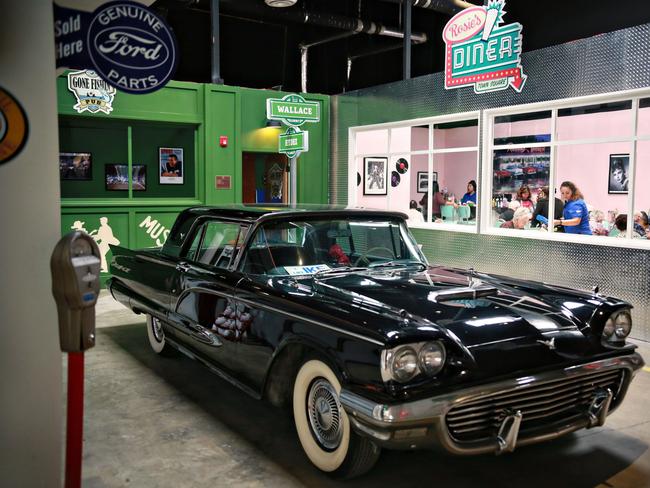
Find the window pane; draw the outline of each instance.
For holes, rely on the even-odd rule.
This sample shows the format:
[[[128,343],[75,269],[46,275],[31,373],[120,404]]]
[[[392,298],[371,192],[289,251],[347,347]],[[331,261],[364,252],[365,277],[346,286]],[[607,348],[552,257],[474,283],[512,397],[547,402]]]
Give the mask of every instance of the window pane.
[[[355,153],[360,154],[383,153],[387,152],[388,146],[388,130],[385,129],[378,130],[360,131],[356,133],[356,144]]]
[[[234,252],[239,232],[239,225],[230,223],[216,222],[207,223],[203,239],[196,257],[196,261],[206,264],[212,264],[218,267],[227,267]]]
[[[432,208],[432,216],[435,222],[451,224],[475,224],[478,199],[477,194],[477,151],[465,151],[433,155],[433,171],[431,188]]]
[[[460,147],[476,147],[478,144],[478,119],[438,124],[434,124],[434,149],[444,149]]]
[[[632,136],[632,122],[631,101],[609,103],[562,109],[558,110],[557,127],[557,140],[561,141],[568,140],[599,138],[624,137]]]
[[[409,171],[405,176],[404,184],[408,186],[409,195],[407,204],[403,211],[408,212],[409,218],[408,223],[410,225],[423,222],[427,209],[422,207],[422,201],[428,190],[429,175],[428,172],[428,155],[412,155]]]
[[[636,234],[650,238],[648,222],[648,217],[650,214],[650,194],[648,191],[647,184],[650,180],[650,141],[638,141],[637,146],[636,173],[635,178],[635,202],[634,209],[635,231]]]
[[[409,126],[390,129],[390,153],[429,150],[429,129],[427,124],[423,126]]]
[[[617,236],[621,233],[624,225],[615,226],[617,215],[628,213],[627,194],[629,171],[629,156],[631,148],[631,143],[603,143],[594,144],[559,146],[557,149],[556,184],[558,195],[565,203],[563,219],[579,219],[578,225],[566,225],[562,231],[569,233]],[[575,201],[572,191],[571,185],[561,188],[563,182],[572,183],[582,195],[584,204]]]
[[[637,134],[641,136],[650,136],[650,98],[646,98],[640,100],[639,106],[637,128]]]
[[[511,144],[524,144],[544,142],[550,142],[551,126],[551,111],[545,111],[541,112],[510,115],[494,117],[494,145]]]
[[[540,147],[493,150],[493,176],[492,213],[491,224],[496,227],[520,229],[532,227],[541,229],[547,223],[548,213],[548,201],[547,196],[549,181],[550,157],[550,147]],[[542,201],[537,212],[536,205],[538,198]]]
[[[407,213],[409,208],[409,203],[411,199],[411,190],[410,181],[412,161],[411,156],[407,154],[391,156],[389,163],[388,173],[389,171],[388,184],[389,202],[388,209]],[[426,155],[420,155],[420,157],[426,157]]]

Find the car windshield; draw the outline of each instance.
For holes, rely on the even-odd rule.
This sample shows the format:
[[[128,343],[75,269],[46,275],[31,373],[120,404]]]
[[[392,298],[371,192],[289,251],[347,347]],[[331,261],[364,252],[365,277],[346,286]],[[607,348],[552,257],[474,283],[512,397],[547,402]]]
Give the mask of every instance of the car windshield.
[[[241,271],[248,274],[265,275],[310,275],[327,273],[331,270],[356,270],[377,267],[420,266],[426,265],[426,260],[402,220],[363,218],[330,220],[310,219],[286,221],[272,221],[262,225],[252,238],[240,265]]]

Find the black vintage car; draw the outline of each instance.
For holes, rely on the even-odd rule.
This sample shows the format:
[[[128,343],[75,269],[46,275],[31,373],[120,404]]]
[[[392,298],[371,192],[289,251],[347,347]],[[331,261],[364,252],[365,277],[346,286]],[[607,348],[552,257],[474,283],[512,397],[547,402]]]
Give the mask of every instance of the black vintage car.
[[[146,314],[148,338],[155,352],[180,351],[257,398],[267,398],[272,404],[291,406],[300,442],[309,459],[319,469],[343,478],[367,472],[378,459],[380,448],[417,449],[438,446],[456,454],[502,453],[532,443],[553,439],[579,429],[600,426],[623,399],[634,374],[644,363],[626,339],[631,329],[630,304],[596,293],[430,265],[409,232],[402,213],[353,209],[265,209],[246,207],[216,208],[196,207],[181,212],[163,248],[134,251],[114,246],[109,285],[112,296],[136,312]]]

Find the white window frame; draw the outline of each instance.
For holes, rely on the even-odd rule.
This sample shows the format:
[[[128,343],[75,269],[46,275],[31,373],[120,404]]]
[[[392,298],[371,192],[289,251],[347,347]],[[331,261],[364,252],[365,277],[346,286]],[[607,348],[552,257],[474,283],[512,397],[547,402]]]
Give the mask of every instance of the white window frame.
[[[357,158],[372,156],[388,158],[389,162],[396,156],[428,155],[428,174],[432,172],[434,154],[441,154],[459,152],[476,152],[476,173],[474,179],[480,182],[481,166],[481,155],[480,146],[482,134],[482,119],[480,111],[466,112],[392,122],[350,127],[348,131],[348,206],[358,206],[357,181]],[[477,120],[477,146],[434,149],[434,125],[464,121],[465,120]],[[428,150],[391,151],[391,134],[390,129],[396,129],[424,125],[428,125]],[[376,130],[388,130],[387,151],[357,152],[356,147],[357,134],[361,132],[375,131]],[[450,224],[429,222],[417,223],[409,223],[409,227],[416,228],[455,231],[453,232],[478,233],[478,211],[477,213],[477,223],[472,225],[466,224]],[[431,193],[432,185],[429,186],[427,215],[431,216],[432,197]],[[481,185],[477,185],[477,202],[481,202]],[[386,199],[388,207],[390,207],[390,191],[387,191]]]
[[[483,190],[479,195],[480,201],[479,210],[481,214],[479,221],[479,233],[483,234],[564,242],[626,248],[650,249],[650,239],[632,239],[636,178],[637,141],[650,141],[650,134],[641,136],[637,134],[639,99],[650,98],[650,88],[631,90],[512,106],[484,110],[482,122],[483,128],[482,139],[483,143],[481,185]],[[570,234],[541,231],[502,229],[493,227],[491,220],[491,198],[493,187],[493,168],[492,153],[495,148],[500,149],[502,145],[494,145],[494,117],[531,113],[551,110],[551,141],[547,143],[519,144],[507,147],[551,147],[550,161],[549,186],[550,194],[554,194],[557,159],[557,146],[580,145],[594,143],[623,142],[630,143],[630,161],[629,169],[631,184],[628,191],[627,208],[628,227],[625,239],[602,236]],[[620,101],[632,101],[630,127],[630,135],[605,138],[593,138],[557,141],[557,114],[559,109],[578,107]],[[549,199],[549,215],[553,215],[554,207],[554,199]]]

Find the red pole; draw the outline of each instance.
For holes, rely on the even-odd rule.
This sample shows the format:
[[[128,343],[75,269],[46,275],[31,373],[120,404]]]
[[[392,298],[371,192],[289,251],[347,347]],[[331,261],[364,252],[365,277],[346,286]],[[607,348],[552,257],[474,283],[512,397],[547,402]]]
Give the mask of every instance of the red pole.
[[[81,474],[82,452],[84,380],[84,352],[70,352],[68,355],[68,384],[67,407],[66,463],[65,484],[65,488],[81,488]]]

